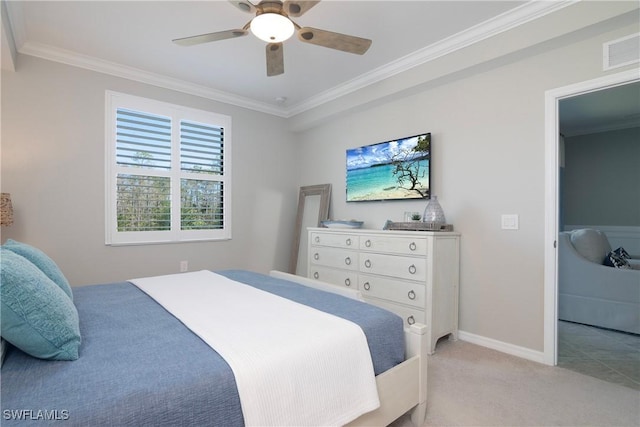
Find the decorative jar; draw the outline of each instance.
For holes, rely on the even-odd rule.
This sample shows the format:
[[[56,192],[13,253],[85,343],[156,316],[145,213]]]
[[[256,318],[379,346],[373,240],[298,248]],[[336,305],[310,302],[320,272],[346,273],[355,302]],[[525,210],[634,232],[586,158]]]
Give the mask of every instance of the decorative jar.
[[[427,205],[424,210],[422,221],[429,224],[434,227],[438,227],[446,224],[444,212],[437,199],[438,196],[432,195]]]

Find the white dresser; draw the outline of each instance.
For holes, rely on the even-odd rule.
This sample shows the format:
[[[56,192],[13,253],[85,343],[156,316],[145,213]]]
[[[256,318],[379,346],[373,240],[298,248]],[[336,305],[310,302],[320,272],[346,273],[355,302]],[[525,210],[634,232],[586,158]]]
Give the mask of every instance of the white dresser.
[[[452,339],[457,339],[458,322],[459,268],[459,253],[460,235],[456,232],[426,232],[349,229],[308,228],[308,277],[333,284],[360,290],[368,302],[394,312],[404,318],[406,326],[418,322],[426,325],[431,355],[435,350],[436,341],[441,337],[451,333]]]

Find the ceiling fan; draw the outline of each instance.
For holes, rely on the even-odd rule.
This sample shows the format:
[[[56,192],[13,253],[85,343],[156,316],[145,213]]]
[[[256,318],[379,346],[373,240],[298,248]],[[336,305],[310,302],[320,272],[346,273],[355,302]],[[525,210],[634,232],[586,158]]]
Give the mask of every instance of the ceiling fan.
[[[267,76],[276,76],[284,73],[283,42],[293,35],[297,30],[297,36],[300,41],[342,51],[361,55],[365,53],[373,42],[367,39],[324,30],[308,27],[301,27],[289,18],[301,16],[318,3],[320,0],[312,1],[280,0],[262,0],[257,6],[246,0],[228,0],[243,12],[251,13],[256,15],[242,29],[234,29],[175,39],[172,42],[182,46],[187,46],[245,36],[251,31],[255,36],[267,42],[266,51]]]

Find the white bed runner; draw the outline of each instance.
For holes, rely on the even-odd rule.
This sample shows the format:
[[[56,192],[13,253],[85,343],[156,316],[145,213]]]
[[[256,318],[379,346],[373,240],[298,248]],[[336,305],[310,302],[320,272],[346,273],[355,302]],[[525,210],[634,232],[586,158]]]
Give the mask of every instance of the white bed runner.
[[[371,358],[364,333],[357,324],[235,281],[209,271],[194,272],[130,280],[175,316],[222,356],[234,371],[246,426],[309,426],[342,425],[379,406],[379,402]]]

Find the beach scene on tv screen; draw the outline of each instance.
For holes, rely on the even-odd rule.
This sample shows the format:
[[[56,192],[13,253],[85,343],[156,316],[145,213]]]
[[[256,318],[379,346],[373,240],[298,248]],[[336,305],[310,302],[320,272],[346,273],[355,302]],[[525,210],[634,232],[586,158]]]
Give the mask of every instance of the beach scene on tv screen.
[[[430,133],[423,134],[347,150],[346,157],[347,168],[346,175],[347,180],[346,189],[347,201],[399,200],[429,198],[430,141]]]

